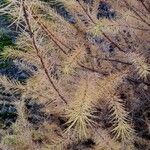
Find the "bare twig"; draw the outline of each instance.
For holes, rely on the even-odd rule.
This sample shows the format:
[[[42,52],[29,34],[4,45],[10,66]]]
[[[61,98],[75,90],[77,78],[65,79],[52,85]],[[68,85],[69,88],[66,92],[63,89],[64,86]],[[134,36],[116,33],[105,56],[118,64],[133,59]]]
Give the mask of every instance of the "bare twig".
[[[101,72],[98,70],[88,67],[78,63],[78,64],[81,68],[85,69],[94,73],[98,73],[98,74],[106,76],[107,75],[109,74],[106,72]]]

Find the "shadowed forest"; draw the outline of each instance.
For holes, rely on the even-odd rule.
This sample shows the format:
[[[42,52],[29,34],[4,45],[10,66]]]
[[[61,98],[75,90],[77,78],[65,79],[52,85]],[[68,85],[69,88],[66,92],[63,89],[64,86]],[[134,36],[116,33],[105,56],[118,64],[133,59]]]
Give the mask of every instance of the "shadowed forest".
[[[0,150],[150,150],[150,0],[0,0]]]

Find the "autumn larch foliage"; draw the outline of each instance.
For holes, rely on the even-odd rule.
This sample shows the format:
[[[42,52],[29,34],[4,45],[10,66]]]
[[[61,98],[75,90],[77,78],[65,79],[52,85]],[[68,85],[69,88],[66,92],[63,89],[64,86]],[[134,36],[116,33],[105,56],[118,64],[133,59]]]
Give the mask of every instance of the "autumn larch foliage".
[[[15,40],[15,46],[10,46],[5,48],[1,55],[2,60],[11,60],[23,70],[30,72],[30,77],[26,80],[22,82],[1,75],[0,82],[4,89],[12,95],[11,101],[16,107],[18,114],[17,120],[9,127],[8,132],[3,133],[0,145],[2,149],[23,150],[30,150],[34,149],[43,150],[91,149],[96,150],[127,150],[138,149],[138,144],[141,143],[148,147],[146,143],[139,134],[133,116],[135,109],[140,107],[136,102],[142,101],[141,95],[138,96],[134,87],[138,88],[139,84],[146,95],[149,91],[150,67],[149,61],[150,8],[148,0],[87,0],[8,0],[0,5],[0,15],[11,15],[12,22],[9,26],[15,26],[16,32],[20,32]],[[29,118],[29,111],[26,107],[27,100],[32,100],[39,104],[44,105],[42,111],[46,114],[51,114],[49,119],[45,116],[44,120],[36,126]],[[84,144],[90,139],[92,144]],[[19,98],[15,96],[16,92],[20,93]],[[107,114],[102,112],[107,108]],[[65,11],[66,16],[60,10]],[[125,92],[126,98],[122,96]],[[149,126],[149,122],[144,122]],[[13,132],[9,131],[11,127]],[[60,123],[60,118],[63,123]]]

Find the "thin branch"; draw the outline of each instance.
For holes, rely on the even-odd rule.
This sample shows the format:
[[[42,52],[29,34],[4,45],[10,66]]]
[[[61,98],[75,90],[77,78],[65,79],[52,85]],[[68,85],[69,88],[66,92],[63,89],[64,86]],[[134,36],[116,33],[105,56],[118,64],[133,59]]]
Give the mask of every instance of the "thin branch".
[[[79,0],[77,1],[80,6],[85,13],[92,22],[93,23],[95,24],[95,21],[93,19],[88,13],[84,7],[80,2]]]
[[[29,32],[30,37],[32,40],[33,45],[36,51],[37,55],[40,60],[42,66],[44,70],[45,74],[47,77],[50,83],[60,98],[67,104],[67,102],[63,96],[62,96],[57,88],[51,79],[51,77],[49,75],[48,70],[45,65],[44,61],[41,55],[40,56],[40,51],[37,46],[36,43],[33,32],[31,28],[30,22],[28,16],[28,15],[25,4],[25,2],[24,4],[25,0],[22,0],[22,6],[25,20],[27,24]]]
[[[102,31],[101,31],[104,37],[116,47],[119,49],[117,50],[119,50],[125,53],[125,52],[116,42],[112,41],[108,35],[107,35]]]
[[[41,22],[37,21],[37,23],[47,35],[51,41],[52,40],[56,45],[56,47],[57,45],[59,49],[65,54],[67,54],[65,50],[64,52],[64,50],[57,41],[47,29],[46,27],[45,29],[45,27]],[[35,20],[35,17],[34,18]]]
[[[119,50],[125,53],[125,52],[118,44],[111,40],[109,36],[107,35],[102,31],[101,30],[102,35],[110,42],[113,44],[115,44],[113,45],[119,49],[117,50]],[[97,24],[96,23],[92,18],[87,12],[86,10],[79,1],[78,2],[80,6],[87,16],[91,21],[93,24]]]
[[[125,78],[130,82],[134,82],[132,83],[139,84],[144,83],[145,85],[150,86],[150,83],[143,81],[132,78],[128,77],[129,78]]]
[[[99,58],[99,59],[108,61],[120,63],[127,65],[132,65],[132,63],[126,62],[122,62],[124,61],[114,59],[104,58]]]
[[[60,45],[60,44],[65,47],[70,51],[72,49],[69,47],[64,43],[57,38],[44,24],[38,20],[40,18],[36,17],[38,16],[32,15],[35,20],[36,20],[38,24],[48,36],[61,50],[64,54],[67,54]]]
[[[150,32],[150,29],[141,28],[139,27],[133,26],[127,25],[129,26],[125,25],[123,25],[117,24],[119,25],[114,25],[116,26],[129,28],[143,31],[147,31]],[[110,26],[114,26],[112,25],[108,25],[108,27]]]
[[[143,0],[139,0],[145,9],[146,10],[150,13],[150,10],[146,5]]]
[[[125,3],[127,7],[128,7],[133,11],[135,15],[139,17],[140,20],[149,26],[150,26],[150,22],[149,24],[137,11],[133,9],[133,6],[132,8],[126,0],[124,0]]]
[[[98,73],[98,74],[106,76],[107,75],[109,74],[105,72],[101,72],[92,68],[88,67],[78,63],[78,64],[81,68],[85,69],[94,73]]]

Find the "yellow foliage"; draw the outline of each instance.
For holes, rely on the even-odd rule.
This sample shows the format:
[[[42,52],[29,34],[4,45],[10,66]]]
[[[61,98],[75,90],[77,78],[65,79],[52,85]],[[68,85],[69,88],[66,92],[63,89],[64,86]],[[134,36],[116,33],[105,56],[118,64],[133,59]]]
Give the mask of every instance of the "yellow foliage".
[[[140,54],[133,53],[129,53],[128,55],[130,63],[131,62],[132,63],[136,70],[140,78],[145,79],[143,80],[147,80],[147,78],[150,74],[150,64],[147,63],[145,57]]]
[[[69,74],[73,72],[74,72],[74,70],[77,65],[78,61],[82,61],[80,60],[84,57],[85,51],[84,47],[81,45],[82,46],[77,46],[75,50],[67,56],[66,61],[65,59],[62,66],[63,68],[63,73],[65,74]]]
[[[87,82],[86,79],[81,79],[81,80],[78,87],[76,92],[75,95],[73,102],[72,102],[67,110],[66,115],[68,119],[67,124],[69,125],[66,131],[67,132],[71,130],[73,128],[74,132],[80,140],[81,139],[86,138],[88,135],[88,126],[91,126],[92,121],[93,123],[92,118],[95,117],[91,114],[92,112],[92,107],[93,95],[90,94],[93,92],[90,92],[90,84],[89,79]]]

